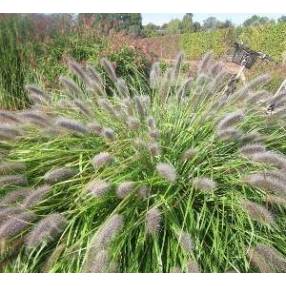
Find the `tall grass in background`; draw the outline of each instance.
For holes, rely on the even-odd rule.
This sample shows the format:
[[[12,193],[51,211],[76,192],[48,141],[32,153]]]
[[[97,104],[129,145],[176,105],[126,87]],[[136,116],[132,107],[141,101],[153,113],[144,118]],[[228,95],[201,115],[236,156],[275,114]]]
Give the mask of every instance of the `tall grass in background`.
[[[2,158],[0,169],[0,189],[1,199],[0,224],[1,256],[0,264],[2,272],[286,272],[286,242],[285,238],[286,212],[285,169],[286,165],[285,104],[283,93],[272,94],[263,90],[263,86],[270,78],[264,74],[254,79],[228,97],[223,92],[227,76],[221,64],[215,62],[208,53],[203,59],[195,76],[189,79],[181,73],[182,55],[178,56],[173,66],[163,73],[156,62],[151,69],[148,94],[131,87],[116,74],[114,67],[106,58],[101,60],[101,65],[109,79],[110,86],[106,87],[106,80],[95,69],[88,65],[81,66],[74,61],[69,62],[70,73],[78,77],[79,85],[66,76],[59,78],[64,91],[46,93],[33,86],[28,86],[29,96],[34,103],[33,108],[17,112],[1,112],[0,116],[6,120],[6,124],[0,125],[0,147]],[[269,106],[273,107],[272,112],[266,112]]]
[[[29,21],[25,18],[14,15],[4,16],[2,15],[0,19],[0,108],[15,109],[27,106],[27,99],[24,88],[26,74],[26,70],[28,65],[27,58],[27,51],[22,43],[24,41],[29,41],[31,28]]]
[[[145,59],[144,55],[140,50],[124,46],[114,47],[111,49],[107,39],[99,35],[95,29],[86,29],[80,25],[76,25],[67,31],[60,29],[60,27],[41,32],[41,28],[44,24],[39,21],[33,22],[33,19],[25,15],[8,15],[2,17],[0,21],[0,32],[1,50],[0,59],[1,63],[0,72],[0,107],[6,109],[20,109],[30,104],[23,87],[25,82],[34,82],[43,87],[50,89],[59,89],[60,87],[55,79],[68,71],[65,64],[70,57],[80,62],[87,62],[100,68],[100,58],[103,56],[108,57],[116,66],[117,73],[138,89],[144,88],[144,81],[151,65],[149,61]],[[105,70],[101,69],[99,72],[105,74]],[[53,27],[52,23],[49,24]]]

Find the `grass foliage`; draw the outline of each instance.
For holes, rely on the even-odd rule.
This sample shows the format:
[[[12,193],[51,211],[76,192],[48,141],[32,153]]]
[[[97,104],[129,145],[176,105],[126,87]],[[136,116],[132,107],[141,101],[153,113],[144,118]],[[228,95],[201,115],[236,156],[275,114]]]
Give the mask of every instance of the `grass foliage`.
[[[69,68],[79,79],[80,87],[67,77],[60,78],[64,90],[48,94],[33,86],[28,86],[31,100],[35,103],[31,109],[18,112],[1,112],[2,123],[0,127],[0,153],[2,157],[0,168],[0,187],[1,201],[0,219],[1,259],[0,264],[2,272],[234,272],[284,272],[286,268],[285,213],[286,198],[285,177],[286,158],[285,101],[282,93],[272,94],[257,91],[267,82],[268,77],[264,74],[251,81],[244,87],[227,97],[223,94],[226,78],[221,65],[216,63],[209,54],[204,57],[195,78],[186,78],[180,73],[183,57],[179,54],[173,66],[162,73],[157,63],[152,67],[147,95],[118,77],[111,63],[105,59],[100,61],[109,77],[109,87],[97,71],[70,61]],[[274,106],[272,113],[266,112],[268,105]]]

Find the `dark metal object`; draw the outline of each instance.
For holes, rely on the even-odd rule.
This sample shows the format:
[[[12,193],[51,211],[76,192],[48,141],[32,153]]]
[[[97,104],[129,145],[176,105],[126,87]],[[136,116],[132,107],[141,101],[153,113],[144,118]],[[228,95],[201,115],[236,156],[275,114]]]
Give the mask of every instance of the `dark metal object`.
[[[234,92],[240,79],[240,76],[245,68],[250,69],[255,63],[258,57],[262,60],[274,61],[271,57],[264,53],[255,51],[248,48],[236,42],[234,44],[234,53],[232,57],[232,62],[233,62],[241,66],[240,70],[237,74],[232,76],[227,85],[225,89],[225,94],[228,96]],[[269,109],[274,109],[274,106],[270,106]]]
[[[269,56],[261,52],[257,52],[246,47],[236,42],[235,41],[234,46],[235,50],[232,58],[232,62],[233,62],[240,65],[246,67],[244,68],[250,69],[255,63],[258,57],[259,58],[265,60],[273,61],[271,60],[273,59]]]

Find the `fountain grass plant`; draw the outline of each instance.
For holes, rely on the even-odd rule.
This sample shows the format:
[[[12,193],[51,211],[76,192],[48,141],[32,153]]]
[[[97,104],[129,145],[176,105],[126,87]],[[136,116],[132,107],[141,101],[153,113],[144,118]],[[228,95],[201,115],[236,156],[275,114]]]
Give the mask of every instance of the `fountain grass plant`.
[[[34,105],[28,110],[13,112],[2,111],[0,115],[4,121],[0,126],[0,152],[2,157],[0,167],[0,220],[1,256],[0,267],[3,272],[286,272],[285,210],[286,202],[285,172],[286,164],[285,99],[281,92],[274,95],[259,91],[269,78],[263,74],[227,97],[223,91],[227,78],[222,66],[208,54],[202,60],[196,78],[185,78],[180,72],[183,57],[179,54],[174,65],[163,74],[160,70],[158,64],[154,64],[150,77],[150,93],[144,94],[127,86],[126,82],[118,77],[109,61],[105,59],[100,61],[114,83],[112,96],[107,96],[105,82],[92,67],[82,67],[75,62],[70,62],[69,66],[82,82],[79,88],[70,78],[60,78],[64,88],[60,95],[47,94],[34,86],[27,87]],[[270,104],[275,107],[271,114],[266,110]]]

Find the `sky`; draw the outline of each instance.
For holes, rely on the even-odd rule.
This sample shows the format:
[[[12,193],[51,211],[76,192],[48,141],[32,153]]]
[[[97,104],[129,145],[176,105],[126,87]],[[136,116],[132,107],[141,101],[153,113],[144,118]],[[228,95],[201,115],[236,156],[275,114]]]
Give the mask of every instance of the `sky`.
[[[234,24],[238,25],[243,23],[246,19],[252,16],[254,14],[244,14],[240,13],[234,14],[236,13],[223,14],[225,13],[219,14],[216,13],[212,14],[199,14],[194,13],[193,20],[201,23],[207,18],[213,16],[222,21],[229,20],[231,20]],[[182,19],[184,15],[184,13],[178,14],[169,14],[167,13],[163,14],[151,13],[153,14],[147,13],[142,13],[143,25],[145,25],[151,22],[157,25],[161,25],[165,23],[170,21],[171,19],[175,19],[177,18]],[[266,16],[270,18],[276,19],[282,16],[282,14],[275,14],[259,13],[256,15],[262,16]]]

